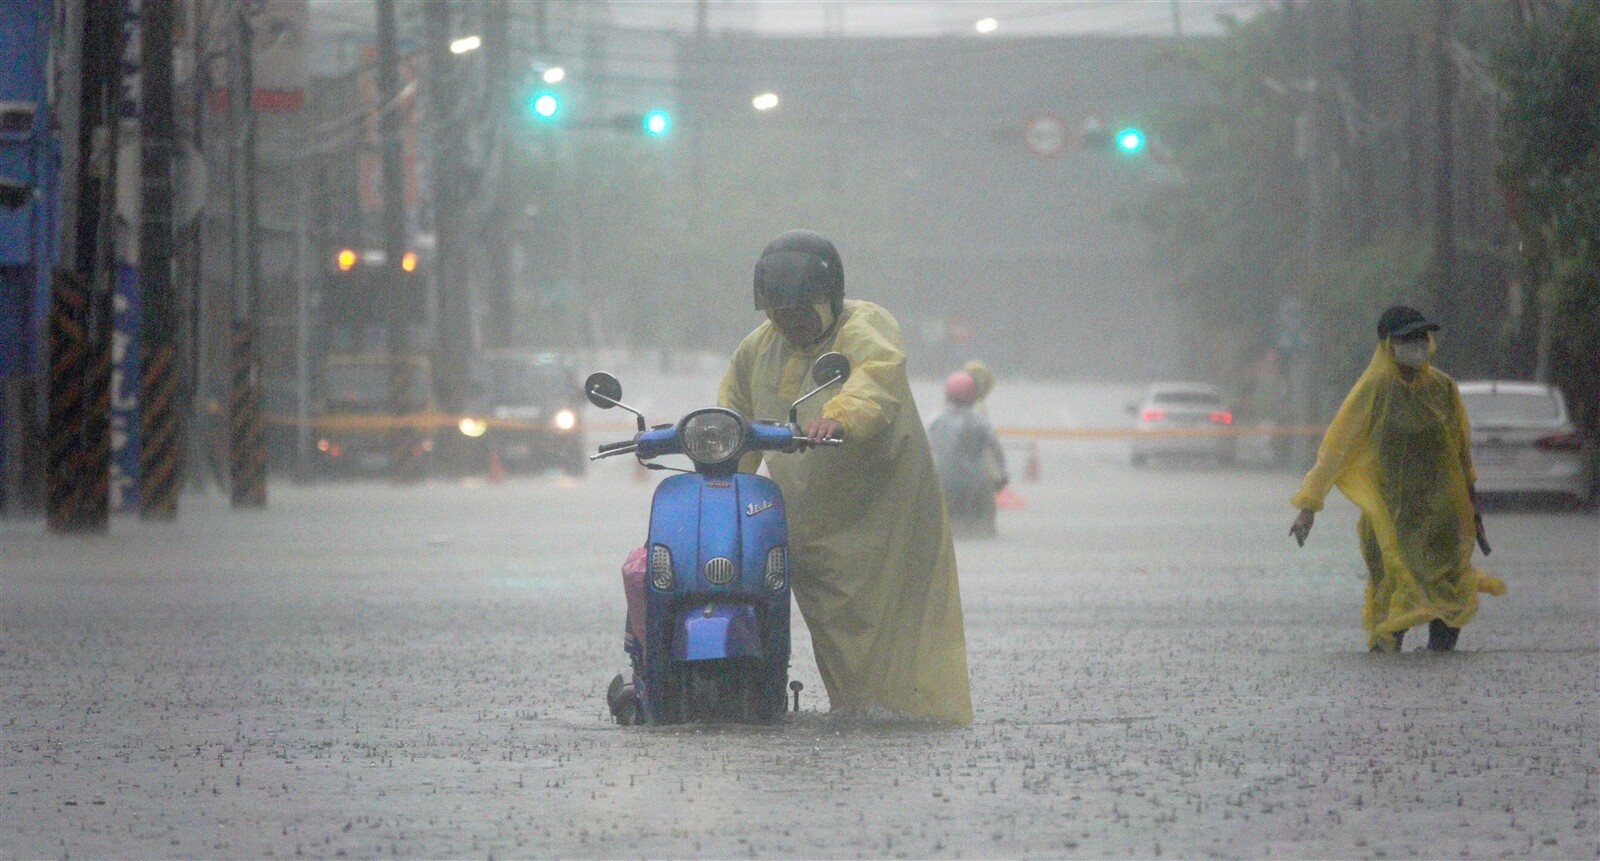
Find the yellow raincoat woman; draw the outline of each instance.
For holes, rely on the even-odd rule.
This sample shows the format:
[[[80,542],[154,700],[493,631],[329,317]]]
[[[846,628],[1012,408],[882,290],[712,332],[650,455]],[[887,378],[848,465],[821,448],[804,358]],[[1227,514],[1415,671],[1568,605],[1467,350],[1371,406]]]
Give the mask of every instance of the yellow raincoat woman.
[[[800,421],[811,437],[840,436],[844,445],[795,454],[767,455],[768,469],[782,491],[787,513],[794,594],[810,631],[821,676],[834,710],[879,709],[956,724],[970,723],[972,715],[956,563],[938,479],[924,430],[909,388],[898,325],[886,310],[872,303],[842,299],[842,266],[831,242],[809,231],[790,231],[769,244],[756,271],[756,305],[770,317],[742,341],[721,384],[719,401],[748,418],[785,417],[792,402],[810,389],[809,367],[820,354],[836,350],[850,359],[853,373],[835,394],[826,392],[800,406]],[[754,456],[740,466],[753,471],[760,461]]]
[[[1477,477],[1470,458],[1469,426],[1455,382],[1430,364],[1435,347],[1431,331],[1438,328],[1413,309],[1395,305],[1379,321],[1380,340],[1369,365],[1353,387],[1324,436],[1316,462],[1290,502],[1303,511],[1290,532],[1302,543],[1333,485],[1362,510],[1357,529],[1369,574],[1363,618],[1370,649],[1397,652],[1407,629],[1424,623],[1430,625],[1430,650],[1453,650],[1459,630],[1477,613],[1477,592],[1504,594],[1504,584],[1470,564],[1473,544],[1482,535],[1472,487]]]

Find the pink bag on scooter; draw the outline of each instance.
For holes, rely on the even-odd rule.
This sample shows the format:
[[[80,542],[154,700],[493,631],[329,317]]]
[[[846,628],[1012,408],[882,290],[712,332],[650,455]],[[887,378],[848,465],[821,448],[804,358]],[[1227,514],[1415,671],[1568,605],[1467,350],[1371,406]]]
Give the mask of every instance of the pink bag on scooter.
[[[639,547],[631,551],[621,569],[627,605],[627,630],[637,643],[643,644],[646,638],[645,621],[647,561],[647,552],[645,547]]]

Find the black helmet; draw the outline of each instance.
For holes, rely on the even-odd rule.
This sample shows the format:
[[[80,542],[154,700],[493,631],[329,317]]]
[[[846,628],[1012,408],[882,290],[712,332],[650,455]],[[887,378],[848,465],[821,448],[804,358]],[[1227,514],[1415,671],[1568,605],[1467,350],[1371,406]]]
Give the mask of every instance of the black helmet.
[[[842,312],[844,279],[841,259],[833,243],[819,234],[810,230],[798,229],[783,233],[767,245],[756,265],[754,273],[754,297],[756,309],[761,311],[828,302],[836,316]]]

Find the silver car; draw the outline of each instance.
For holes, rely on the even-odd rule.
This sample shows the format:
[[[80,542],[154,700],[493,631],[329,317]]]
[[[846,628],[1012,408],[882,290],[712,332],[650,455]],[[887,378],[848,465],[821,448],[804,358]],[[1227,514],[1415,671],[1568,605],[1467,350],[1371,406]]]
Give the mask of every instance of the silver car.
[[[1472,458],[1478,474],[1477,491],[1487,494],[1556,494],[1581,504],[1591,499],[1594,477],[1592,442],[1584,439],[1571,420],[1561,390],[1545,384],[1513,381],[1466,381],[1458,384],[1471,428]]]
[[[1234,459],[1235,437],[1227,433],[1233,421],[1233,415],[1216,386],[1204,383],[1174,383],[1152,384],[1141,403],[1128,407],[1138,420],[1137,431],[1130,444],[1130,464],[1141,467],[1152,457],[1176,456],[1204,458],[1227,464]]]

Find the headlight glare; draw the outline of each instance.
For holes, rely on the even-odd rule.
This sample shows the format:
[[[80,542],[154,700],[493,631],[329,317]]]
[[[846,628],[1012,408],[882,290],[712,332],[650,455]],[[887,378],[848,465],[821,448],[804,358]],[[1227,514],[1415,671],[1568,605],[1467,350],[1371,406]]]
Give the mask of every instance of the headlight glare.
[[[736,413],[721,409],[710,409],[692,413],[686,417],[680,429],[680,437],[685,453],[696,462],[704,464],[719,464],[737,456],[744,445],[745,423]]]
[[[488,424],[484,419],[468,416],[460,419],[458,423],[458,429],[461,434],[470,438],[482,437],[488,429]]]
[[[576,424],[576,415],[571,409],[562,409],[554,416],[554,424],[560,430],[564,431],[573,429]]]

